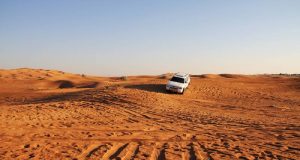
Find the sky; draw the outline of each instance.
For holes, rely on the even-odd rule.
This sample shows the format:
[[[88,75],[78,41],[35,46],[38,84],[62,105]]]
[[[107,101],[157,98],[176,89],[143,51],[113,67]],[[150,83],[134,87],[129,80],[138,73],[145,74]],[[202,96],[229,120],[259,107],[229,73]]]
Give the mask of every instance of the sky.
[[[79,0],[0,0],[0,68],[9,69],[25,67],[30,68],[55,69],[75,73],[109,76],[130,75],[156,75],[171,72],[184,72],[194,74],[217,73],[257,74],[266,73],[300,73],[300,0],[253,0],[249,1],[235,0],[226,1],[222,0],[189,0],[185,1],[179,0],[91,0],[87,1]]]

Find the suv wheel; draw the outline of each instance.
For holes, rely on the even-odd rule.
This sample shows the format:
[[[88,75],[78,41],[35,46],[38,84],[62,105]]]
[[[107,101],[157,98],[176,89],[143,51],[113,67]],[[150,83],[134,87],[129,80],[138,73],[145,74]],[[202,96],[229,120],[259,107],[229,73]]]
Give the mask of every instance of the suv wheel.
[[[184,94],[185,89],[183,89],[183,91],[179,94]]]

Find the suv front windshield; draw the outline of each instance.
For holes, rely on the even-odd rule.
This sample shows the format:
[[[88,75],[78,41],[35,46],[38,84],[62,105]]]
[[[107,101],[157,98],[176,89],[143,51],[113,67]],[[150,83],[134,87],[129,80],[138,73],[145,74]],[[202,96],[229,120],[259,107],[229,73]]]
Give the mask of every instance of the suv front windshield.
[[[184,79],[183,78],[175,77],[171,77],[173,78],[169,81],[179,82],[180,83],[184,83]]]

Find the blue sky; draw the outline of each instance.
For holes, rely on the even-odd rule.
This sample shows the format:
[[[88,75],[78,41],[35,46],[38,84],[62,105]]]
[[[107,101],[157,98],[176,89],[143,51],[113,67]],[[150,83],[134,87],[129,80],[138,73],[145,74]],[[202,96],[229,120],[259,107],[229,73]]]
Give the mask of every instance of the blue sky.
[[[20,0],[1,0],[0,5],[0,68],[6,69],[24,67],[62,70],[69,72],[108,76],[123,75],[158,74],[181,71],[195,74],[210,73],[242,73],[246,74],[267,73],[300,73],[300,0],[259,0],[245,1],[235,0],[227,1],[221,0],[209,1],[201,1],[197,0],[187,1],[147,0],[129,0],[125,1],[117,0],[96,1],[56,0],[50,1],[30,0],[26,1]]]

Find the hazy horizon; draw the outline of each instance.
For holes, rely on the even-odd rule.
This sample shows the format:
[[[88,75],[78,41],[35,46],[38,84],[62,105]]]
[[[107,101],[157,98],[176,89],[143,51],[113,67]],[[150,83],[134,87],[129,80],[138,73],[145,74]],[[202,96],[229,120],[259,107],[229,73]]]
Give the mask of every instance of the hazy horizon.
[[[250,1],[155,1],[42,1],[12,1],[0,1],[0,69],[30,68],[52,69],[75,73],[93,75],[113,76],[126,75],[156,75],[171,72],[185,72],[193,74],[201,74],[210,73],[215,74],[224,73],[247,74],[282,73],[299,73],[300,69],[300,1],[293,0],[285,1],[276,0]]]

